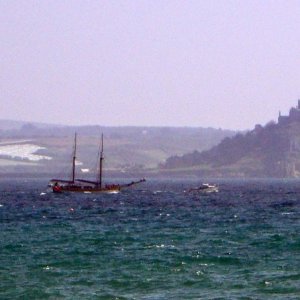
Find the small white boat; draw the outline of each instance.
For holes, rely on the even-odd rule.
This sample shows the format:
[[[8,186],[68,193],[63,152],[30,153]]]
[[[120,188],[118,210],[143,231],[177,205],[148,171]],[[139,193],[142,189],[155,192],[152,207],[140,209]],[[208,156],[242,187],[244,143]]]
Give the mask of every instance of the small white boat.
[[[203,183],[203,184],[198,187],[189,189],[188,192],[192,192],[209,193],[218,192],[219,190],[218,186],[214,184]]]

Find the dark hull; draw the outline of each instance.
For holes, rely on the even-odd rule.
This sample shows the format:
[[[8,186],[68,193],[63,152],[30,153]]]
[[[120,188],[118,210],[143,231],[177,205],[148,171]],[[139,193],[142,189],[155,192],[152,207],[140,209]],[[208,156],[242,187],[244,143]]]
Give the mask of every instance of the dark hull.
[[[66,185],[64,186],[55,186],[52,188],[54,193],[74,192],[79,193],[116,193],[120,191],[121,189],[121,187],[117,185],[113,186],[103,187],[75,186],[74,185],[68,186],[70,185]]]
[[[83,193],[114,193],[118,192],[122,189],[124,188],[128,188],[135,185],[147,181],[144,179],[142,179],[138,181],[133,181],[127,184],[108,184],[101,187],[100,186],[100,185],[95,183],[91,181],[83,180],[78,180],[79,184],[75,183],[65,183],[69,181],[60,181],[61,185],[57,182],[53,184],[53,180],[51,180],[49,186],[51,186],[54,193],[72,192]],[[87,185],[83,183],[90,183],[90,185]]]

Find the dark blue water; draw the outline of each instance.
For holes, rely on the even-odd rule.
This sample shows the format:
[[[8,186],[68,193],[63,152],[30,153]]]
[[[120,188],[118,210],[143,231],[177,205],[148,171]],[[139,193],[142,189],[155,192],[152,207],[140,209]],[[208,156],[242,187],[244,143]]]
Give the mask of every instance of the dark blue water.
[[[220,181],[220,193],[204,195],[183,193],[185,189],[198,185],[193,181],[149,181],[140,186],[141,190],[133,190],[111,195],[64,194],[58,195],[46,191],[46,181],[15,181],[1,180],[0,185],[0,299],[300,299],[300,181],[278,181]]]

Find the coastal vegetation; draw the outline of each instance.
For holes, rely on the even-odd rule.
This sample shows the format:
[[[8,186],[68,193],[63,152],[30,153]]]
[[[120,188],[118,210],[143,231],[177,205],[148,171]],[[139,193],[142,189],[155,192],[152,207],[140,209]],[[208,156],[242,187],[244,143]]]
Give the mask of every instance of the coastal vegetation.
[[[115,127],[93,126],[58,126],[42,124],[0,121],[0,174],[56,174],[62,170],[67,174],[69,172],[72,149],[72,143],[74,132],[78,132],[77,167],[78,172],[88,173],[97,168],[97,155],[99,147],[101,132],[105,137],[105,171],[111,176],[123,176],[127,177],[131,175],[181,177],[233,177],[237,178],[270,177],[300,177],[300,100],[297,107],[292,107],[288,115],[284,116],[279,113],[278,122],[270,121],[265,126],[257,125],[251,130],[244,132],[236,132],[227,130],[208,128],[168,127]]]
[[[300,174],[300,100],[297,107],[291,108],[288,116],[283,116],[279,113],[278,122],[270,121],[264,126],[256,125],[254,129],[245,133],[238,133],[233,136],[224,138],[219,144],[206,151],[194,151],[188,154],[171,156],[164,163],[160,165],[161,171],[165,173],[188,173],[200,176],[225,177],[298,177]]]
[[[97,163],[97,155],[99,147],[101,132],[105,138],[105,170],[110,174],[122,175],[126,176],[140,172],[143,174],[156,172],[158,165],[162,163],[169,157],[173,155],[182,155],[196,149],[200,151],[209,149],[218,143],[226,137],[232,136],[237,132],[226,130],[209,128],[157,127],[116,127],[94,126],[58,126],[44,124],[6,121],[0,121],[0,173],[5,174],[49,174],[53,176],[59,172],[69,173],[74,133],[78,133],[77,166],[78,173],[96,169]]]

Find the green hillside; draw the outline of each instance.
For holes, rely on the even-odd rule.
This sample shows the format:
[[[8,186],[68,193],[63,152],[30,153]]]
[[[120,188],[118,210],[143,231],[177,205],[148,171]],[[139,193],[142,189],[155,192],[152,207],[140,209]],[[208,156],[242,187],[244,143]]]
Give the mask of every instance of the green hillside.
[[[164,163],[167,158],[173,155],[181,155],[195,150],[204,151],[219,143],[223,138],[235,135],[233,131],[209,128],[183,128],[161,127],[120,127],[86,126],[75,127],[69,126],[57,126],[21,123],[21,125],[10,122],[9,126],[0,127],[0,173],[23,173],[47,173],[55,175],[67,175],[70,169],[73,145],[74,133],[77,132],[78,137],[77,154],[78,164],[77,168],[79,172],[83,169],[90,169],[91,174],[96,168],[101,132],[104,136],[105,170],[123,174],[134,172],[142,172],[146,173],[150,170],[157,169],[158,165]]]
[[[161,172],[165,174],[195,174],[199,176],[228,177],[298,177],[300,174],[300,103],[298,103],[298,107],[292,107],[288,116],[279,116],[278,123],[271,122],[264,126],[256,125],[254,129],[244,134],[240,133],[232,137],[225,138],[221,143],[206,151],[195,151],[188,154],[171,156],[165,163],[161,165]]]

